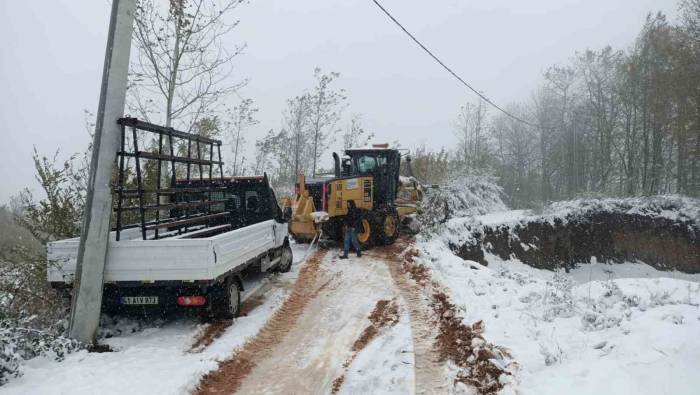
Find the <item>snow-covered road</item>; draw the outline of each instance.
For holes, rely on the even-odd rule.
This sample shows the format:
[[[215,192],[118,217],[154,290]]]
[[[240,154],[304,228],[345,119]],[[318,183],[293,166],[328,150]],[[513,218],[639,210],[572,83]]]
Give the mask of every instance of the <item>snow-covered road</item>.
[[[386,393],[407,394],[414,393],[414,362],[412,334],[408,310],[401,293],[395,288],[386,264],[382,258],[371,254],[360,259],[353,257],[347,260],[339,260],[335,251],[321,251],[311,258],[302,271],[291,295],[261,331],[236,353],[233,359],[221,365],[219,370],[204,378],[200,387],[200,394],[236,392],[246,394],[281,394],[296,393],[325,394],[333,392],[344,394],[376,392],[381,387]],[[396,304],[398,315],[395,323],[376,326],[370,319],[381,302]]]
[[[314,283],[318,288],[293,327],[289,328],[284,338],[270,352],[270,356],[259,362],[242,383],[238,393],[249,394],[329,393],[336,378],[344,375],[344,363],[352,357],[353,347],[370,323],[368,318],[379,300],[396,300],[399,296],[391,285],[392,281],[385,265],[379,260],[370,258],[341,260],[331,254],[327,254]],[[394,355],[402,357],[373,368],[376,378],[383,378],[389,382],[354,381],[360,375],[348,375],[340,388],[351,393],[370,393],[373,389],[372,385],[382,384],[380,388],[388,388],[396,393],[411,393],[413,385],[413,362],[410,335],[399,340],[395,346]],[[347,369],[355,374],[357,368],[351,365]],[[380,348],[374,351],[382,354],[387,351]],[[392,383],[390,377],[392,371],[396,378]]]

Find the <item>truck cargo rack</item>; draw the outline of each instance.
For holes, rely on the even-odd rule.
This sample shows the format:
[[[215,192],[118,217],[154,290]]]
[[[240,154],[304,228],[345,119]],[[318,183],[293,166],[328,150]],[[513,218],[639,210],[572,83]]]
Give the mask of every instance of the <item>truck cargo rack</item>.
[[[192,227],[198,230],[209,227],[213,219],[230,218],[231,214],[227,209],[224,183],[217,180],[223,180],[223,163],[221,159],[221,141],[192,133],[188,133],[131,118],[121,118],[117,121],[121,126],[121,136],[120,149],[117,154],[118,167],[113,190],[115,197],[115,237],[119,242],[123,230],[141,228],[141,239],[157,239],[175,234],[180,235],[187,232]],[[149,149],[138,146],[149,140],[148,136],[152,138]],[[215,171],[219,173],[217,177],[212,176]],[[194,181],[198,181],[196,186],[190,184]],[[133,159],[133,167],[129,162]]]

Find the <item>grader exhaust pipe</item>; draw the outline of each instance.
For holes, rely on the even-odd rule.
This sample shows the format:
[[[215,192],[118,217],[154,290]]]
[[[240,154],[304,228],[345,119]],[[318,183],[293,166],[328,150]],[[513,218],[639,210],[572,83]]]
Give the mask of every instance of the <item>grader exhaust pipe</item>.
[[[334,165],[334,174],[336,178],[339,178],[341,175],[341,171],[340,160],[339,155],[335,152],[333,152],[332,157],[333,155]]]

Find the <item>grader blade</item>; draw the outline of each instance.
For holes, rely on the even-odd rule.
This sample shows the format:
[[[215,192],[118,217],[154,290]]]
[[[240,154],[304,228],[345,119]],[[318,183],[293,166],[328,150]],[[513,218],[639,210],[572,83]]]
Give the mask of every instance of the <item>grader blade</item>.
[[[303,176],[300,176],[298,193],[292,206],[292,214],[289,227],[289,231],[292,235],[294,240],[300,243],[309,242],[315,238],[320,234],[320,225],[314,219],[313,214],[316,210],[314,202],[305,186],[305,180]]]

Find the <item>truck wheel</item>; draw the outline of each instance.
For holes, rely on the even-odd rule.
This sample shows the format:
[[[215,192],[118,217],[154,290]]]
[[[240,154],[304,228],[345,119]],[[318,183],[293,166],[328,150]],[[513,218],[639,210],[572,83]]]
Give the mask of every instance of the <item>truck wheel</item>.
[[[370,219],[369,215],[364,212],[361,221],[361,229],[356,229],[356,235],[361,247],[363,250],[368,248],[372,246],[373,232],[372,222]]]
[[[399,236],[400,226],[398,215],[394,210],[388,211],[390,212],[383,213],[378,216],[377,231],[376,235],[379,243],[385,245],[393,244]]]
[[[282,251],[280,256],[280,260],[277,265],[276,271],[281,272],[289,272],[291,269],[293,261],[293,255],[291,247],[287,243],[282,247]]]
[[[240,313],[240,307],[241,303],[240,298],[240,286],[236,278],[229,278],[224,285],[215,290],[212,296],[212,310],[214,317],[222,319],[230,319],[238,317]]]

